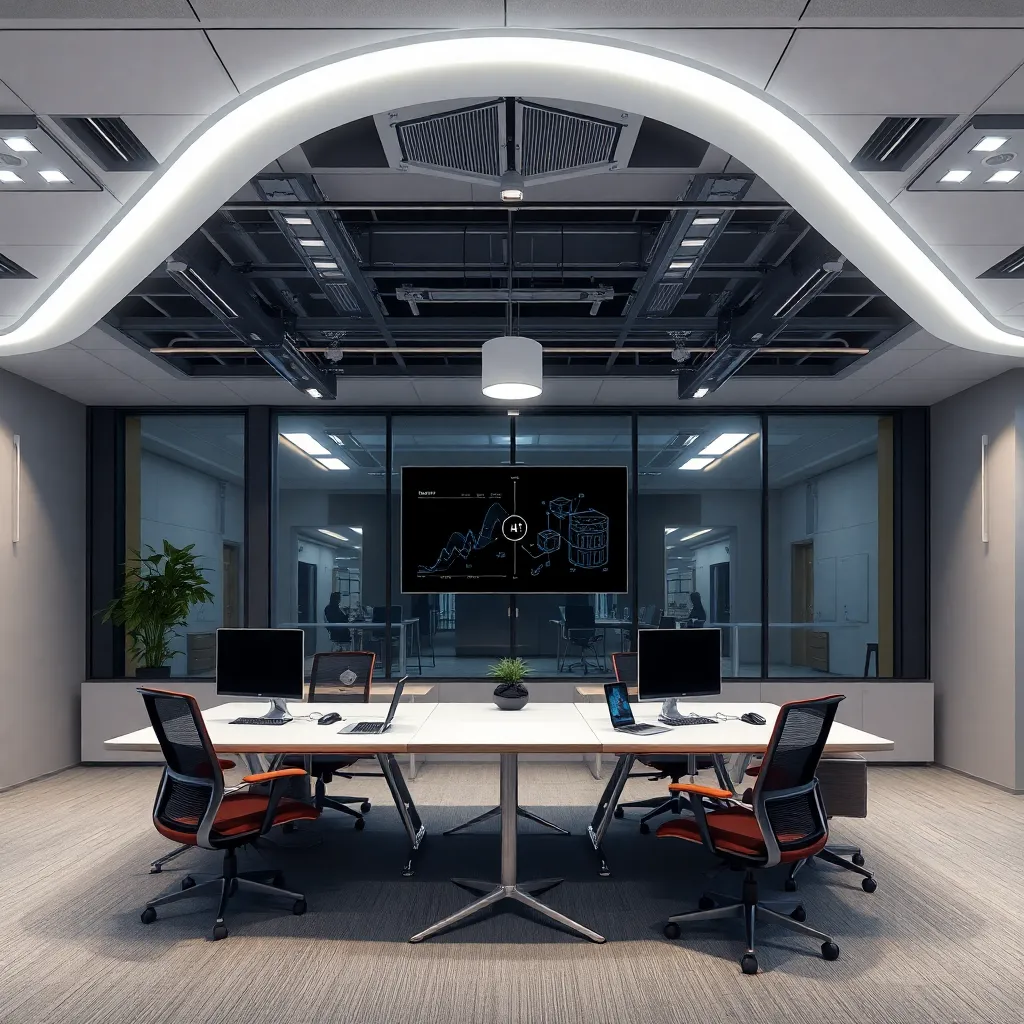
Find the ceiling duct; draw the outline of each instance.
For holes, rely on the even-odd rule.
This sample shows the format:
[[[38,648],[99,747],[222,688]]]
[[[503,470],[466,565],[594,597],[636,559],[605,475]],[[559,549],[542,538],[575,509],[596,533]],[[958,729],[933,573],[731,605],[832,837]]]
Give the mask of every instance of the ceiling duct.
[[[612,163],[621,131],[621,125],[561,110],[528,103],[517,103],[517,136],[520,140],[519,168],[524,177],[552,174]]]
[[[504,104],[495,102],[396,123],[395,127],[404,162],[411,166],[482,176],[497,179],[502,169]]]
[[[157,162],[122,118],[114,116],[61,117],[58,122],[105,171],[151,171],[158,166]]]
[[[951,117],[892,116],[884,118],[853,159],[852,164],[857,170],[892,170],[899,171],[907,169],[928,144],[953,121]]]

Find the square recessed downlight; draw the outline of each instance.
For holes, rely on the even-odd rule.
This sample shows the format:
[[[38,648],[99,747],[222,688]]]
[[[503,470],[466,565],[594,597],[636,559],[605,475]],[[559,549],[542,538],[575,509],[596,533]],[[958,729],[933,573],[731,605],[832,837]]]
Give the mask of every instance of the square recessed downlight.
[[[48,183],[67,183],[71,180],[60,170],[53,169],[49,169],[39,171],[40,176]]]
[[[1007,183],[1012,181],[1020,174],[1020,170],[1010,169],[1004,169],[996,172],[987,179],[987,183]]]
[[[302,246],[308,248],[322,248],[326,247],[326,243],[320,239],[306,239],[304,238],[299,240]]]
[[[970,176],[971,171],[963,169],[952,169],[940,178],[940,182],[955,183],[960,183]]]
[[[711,457],[693,457],[679,467],[680,470],[686,470],[691,471],[702,470],[716,460]]]
[[[37,148],[27,139],[23,137],[5,137],[3,140],[9,149],[15,152],[38,152]]]
[[[704,245],[707,240],[703,238],[686,238],[679,241],[680,248],[698,248]]]
[[[724,454],[748,437],[749,433],[723,433],[698,453],[702,456],[719,456]]]
[[[670,264],[669,269],[675,271],[688,269],[693,266],[693,260],[673,260]]]
[[[284,219],[287,224],[295,226],[310,226],[312,222],[309,217],[301,216],[285,216]]]
[[[997,150],[1008,141],[1008,137],[994,136],[984,136],[971,150],[971,152],[991,152]]]
[[[0,182],[5,183],[14,183],[21,182],[24,180],[16,173],[9,170],[0,170]]]
[[[317,461],[319,462],[329,470],[347,470],[351,468],[340,459],[335,457],[331,457],[329,458],[318,458]]]
[[[720,216],[700,216],[695,218],[692,222],[693,226],[711,226],[717,224],[720,220]]]
[[[316,456],[328,456],[331,454],[329,450],[308,433],[283,433],[281,436],[305,453]]]

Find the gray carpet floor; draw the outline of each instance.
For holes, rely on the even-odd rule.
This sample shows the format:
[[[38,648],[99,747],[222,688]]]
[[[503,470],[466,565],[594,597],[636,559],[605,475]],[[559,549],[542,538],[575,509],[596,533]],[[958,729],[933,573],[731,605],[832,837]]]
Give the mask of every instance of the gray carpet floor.
[[[0,1020],[7,1024],[150,1022],[422,1024],[662,1024],[666,1022],[976,1024],[1009,1024],[1024,1019],[1019,951],[1024,941],[1024,876],[1019,844],[1024,833],[1024,800],[938,769],[871,768],[869,819],[833,823],[834,839],[861,844],[880,886],[868,896],[854,875],[825,865],[803,872],[800,891],[809,923],[833,933],[843,952],[837,962],[822,961],[815,940],[766,926],[759,936],[760,976],[740,974],[741,922],[705,926],[669,943],[660,932],[667,915],[694,907],[703,887],[732,891],[741,876],[715,872],[715,860],[691,845],[638,834],[635,823],[615,821],[606,845],[615,876],[600,880],[583,831],[601,787],[581,764],[524,764],[520,801],[574,831],[562,838],[526,824],[520,843],[520,878],[560,874],[567,880],[543,899],[608,936],[599,947],[544,925],[527,911],[499,910],[416,947],[405,941],[411,933],[461,906],[469,897],[446,881],[449,875],[496,877],[498,856],[496,822],[480,826],[475,835],[442,838],[439,831],[497,802],[497,765],[427,763],[411,786],[429,832],[414,878],[399,876],[405,848],[394,809],[377,779],[343,784],[376,802],[363,833],[333,813],[242,857],[242,868],[279,867],[308,900],[307,915],[238,899],[228,911],[229,939],[207,942],[214,906],[207,900],[175,904],[148,927],[138,921],[145,900],[177,884],[186,871],[216,870],[216,855],[192,850],[158,875],[148,874],[149,861],[169,848],[148,820],[159,772],[150,768],[78,768],[0,795]],[[630,782],[629,798],[653,795],[653,783]],[[781,897],[781,874],[766,878],[764,890]]]

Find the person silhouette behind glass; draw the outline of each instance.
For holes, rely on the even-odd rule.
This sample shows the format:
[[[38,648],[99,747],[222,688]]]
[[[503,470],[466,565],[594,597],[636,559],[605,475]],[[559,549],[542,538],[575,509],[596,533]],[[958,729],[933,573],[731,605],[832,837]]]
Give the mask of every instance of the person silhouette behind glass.
[[[328,604],[324,609],[324,621],[329,623],[348,622],[349,620],[347,612],[340,605],[341,592],[332,592]],[[336,645],[346,644],[350,641],[351,635],[349,629],[329,629],[328,632],[331,642]]]
[[[691,606],[689,620],[689,626],[693,628],[703,628],[707,620],[707,614],[703,605],[699,592],[691,592],[690,599]]]

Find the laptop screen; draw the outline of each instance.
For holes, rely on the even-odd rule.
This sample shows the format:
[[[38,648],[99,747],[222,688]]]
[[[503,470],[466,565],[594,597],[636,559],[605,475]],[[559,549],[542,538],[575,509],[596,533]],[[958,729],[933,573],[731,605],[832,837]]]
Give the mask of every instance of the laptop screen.
[[[604,686],[608,708],[612,724],[616,728],[635,724],[628,697],[628,691],[626,685],[622,683],[609,683]]]
[[[402,694],[407,677],[406,675],[397,682],[388,713],[385,720],[383,728],[386,729],[390,724],[394,716]]]

